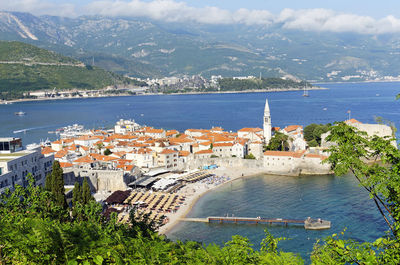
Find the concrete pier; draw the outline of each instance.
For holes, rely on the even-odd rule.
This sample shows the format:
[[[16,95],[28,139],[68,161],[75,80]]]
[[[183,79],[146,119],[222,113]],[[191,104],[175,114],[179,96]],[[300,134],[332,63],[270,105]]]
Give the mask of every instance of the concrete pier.
[[[318,219],[314,219],[308,218],[304,220],[294,219],[271,218],[255,217],[257,218],[249,217],[213,217],[202,218],[184,218],[180,221],[200,222],[213,223],[217,223],[224,224],[222,223],[247,224],[274,224],[272,223],[284,224],[286,227],[289,224],[298,224],[303,225],[305,229],[315,230],[328,229],[331,227],[331,222],[326,220]]]

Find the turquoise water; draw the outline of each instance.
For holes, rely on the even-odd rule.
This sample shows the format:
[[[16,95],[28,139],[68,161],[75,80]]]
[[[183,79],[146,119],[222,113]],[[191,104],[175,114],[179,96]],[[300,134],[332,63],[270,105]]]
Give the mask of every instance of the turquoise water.
[[[286,227],[282,225],[220,224],[213,224],[193,222],[181,222],[166,235],[173,240],[192,240],[202,242],[206,244],[212,243],[221,244],[231,239],[231,235],[241,235],[249,238],[257,249],[264,236],[264,229],[267,228],[274,236],[290,238],[290,240],[281,242],[279,246],[285,251],[300,253],[304,259],[308,260],[314,244],[317,240],[342,231],[346,228],[345,236],[359,241],[372,241],[383,234],[388,229],[380,216],[373,201],[369,200],[368,194],[363,188],[359,187],[354,177],[350,176],[337,177],[333,176],[313,176],[295,177],[273,176],[267,175],[236,180],[208,193],[200,199],[187,217],[201,217],[230,215],[248,217],[262,217],[296,219],[304,219],[308,217],[325,219],[332,222],[332,229],[315,231],[305,230],[302,226],[290,225]]]

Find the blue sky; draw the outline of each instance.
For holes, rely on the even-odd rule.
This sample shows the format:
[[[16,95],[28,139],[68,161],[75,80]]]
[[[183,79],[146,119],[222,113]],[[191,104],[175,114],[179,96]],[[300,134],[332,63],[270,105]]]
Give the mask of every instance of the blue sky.
[[[227,9],[232,11],[240,8],[255,9],[265,9],[270,11],[273,13],[280,13],[284,8],[299,9],[324,8],[340,12],[352,13],[360,15],[366,15],[378,18],[390,15],[400,16],[400,0],[386,0],[382,1],[372,0],[297,0],[246,0],[247,1],[239,0],[187,0],[178,2],[184,2],[191,6],[196,7],[215,6],[223,9]],[[82,6],[95,0],[72,0],[68,1],[64,0],[49,0],[49,2],[58,3],[72,3],[78,6]],[[149,0],[144,0],[144,2],[152,2]],[[129,0],[121,0],[127,2]]]
[[[244,1],[234,0],[188,0],[184,1],[176,0],[67,0],[0,0],[0,10],[29,12],[35,15],[53,15],[71,17],[82,15],[93,15],[133,17],[144,17],[166,22],[191,22],[207,24],[239,24],[268,26],[274,24],[278,24],[287,29],[340,32],[355,32],[363,34],[371,34],[400,33],[400,0],[387,0],[383,1],[369,0],[263,0],[248,0]]]

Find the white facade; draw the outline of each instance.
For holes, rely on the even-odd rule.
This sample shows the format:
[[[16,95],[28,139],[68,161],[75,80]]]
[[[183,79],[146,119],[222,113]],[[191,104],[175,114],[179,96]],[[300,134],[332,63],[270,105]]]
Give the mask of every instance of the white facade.
[[[5,189],[8,188],[12,189],[14,185],[19,184],[17,185],[26,186],[28,185],[28,179],[26,179],[27,174],[31,173],[35,180],[37,185],[44,185],[45,179],[47,174],[51,173],[52,169],[52,165],[54,160],[54,155],[50,155],[46,156],[41,154],[41,147],[35,149],[29,150],[25,150],[16,152],[2,153],[0,155],[0,193],[4,192]]]
[[[114,127],[114,130],[116,134],[125,134],[128,132],[132,132],[140,129],[142,127],[138,124],[134,122],[136,121],[132,120],[126,120],[120,119],[122,120],[118,121]]]
[[[265,144],[268,144],[270,142],[271,138],[271,133],[272,129],[270,111],[268,101],[268,99],[266,99],[265,107],[264,112],[264,121],[263,125],[264,135],[264,140]]]

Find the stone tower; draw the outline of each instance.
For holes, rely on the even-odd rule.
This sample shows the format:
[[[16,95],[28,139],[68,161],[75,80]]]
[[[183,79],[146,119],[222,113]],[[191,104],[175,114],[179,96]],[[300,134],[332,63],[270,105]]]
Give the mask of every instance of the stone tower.
[[[267,144],[270,142],[271,138],[271,133],[272,129],[271,122],[270,110],[269,108],[268,99],[266,99],[264,113],[263,132],[265,144]]]

